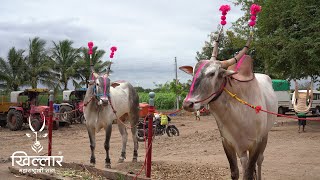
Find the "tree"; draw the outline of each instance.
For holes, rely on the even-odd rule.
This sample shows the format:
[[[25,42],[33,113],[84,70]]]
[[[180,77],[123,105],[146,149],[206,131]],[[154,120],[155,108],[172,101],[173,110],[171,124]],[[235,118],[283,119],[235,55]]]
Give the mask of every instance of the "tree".
[[[306,0],[302,1],[298,0],[285,0],[281,1],[273,0],[256,0],[253,2],[262,5],[262,10],[258,17],[258,22],[256,26],[256,57],[264,66],[265,72],[273,78],[290,79],[300,79],[310,76],[314,82],[319,77],[320,71],[319,65],[320,61],[319,57],[320,55],[320,9],[318,8],[320,5],[320,1],[316,0]],[[236,32],[241,32],[241,27],[245,26],[249,17],[249,9],[252,3],[247,0],[237,0],[237,5],[242,5],[242,9],[246,12],[245,16],[239,19],[234,25]]]
[[[37,88],[38,83],[40,83],[46,85],[51,86],[56,83],[56,79],[58,78],[58,74],[53,72],[54,61],[53,61],[48,57],[48,53],[45,48],[46,41],[43,40],[38,37],[36,37],[32,39],[29,39],[29,50],[28,55],[26,59],[27,68],[25,74],[27,79],[27,83],[33,88]]]
[[[81,80],[80,84],[82,85],[86,84],[87,87],[88,85],[88,83],[91,77],[90,61],[90,57],[88,53],[88,48],[82,47],[80,51],[81,51],[81,56],[80,60],[76,63],[76,69],[77,69],[75,77]],[[108,66],[109,62],[103,62],[102,59],[105,52],[104,50],[98,50],[98,47],[94,46],[96,47],[93,47],[92,61],[94,70],[98,73],[105,72],[106,72],[106,67]]]
[[[4,88],[8,90],[12,90],[16,91],[18,90],[20,86],[25,85],[25,74],[26,68],[25,59],[23,55],[24,51],[24,50],[21,49],[17,50],[13,47],[9,50],[7,60],[6,62],[3,58],[0,58],[0,85]]]
[[[260,57],[266,61],[267,67],[273,76],[277,78],[292,79],[299,79],[309,77],[310,75],[313,80],[319,77],[320,71],[319,65],[320,61],[319,57],[320,55],[320,10],[319,8],[320,2],[316,0],[308,0],[304,1],[294,0],[286,0],[282,1],[268,0],[265,5],[264,10],[259,19],[260,23],[258,27],[258,35],[260,40],[257,52]]]
[[[76,78],[76,72],[77,68],[76,64],[80,57],[80,49],[73,48],[72,46],[73,42],[69,40],[64,40],[57,43],[53,42],[54,46],[52,50],[52,54],[51,58],[55,61],[55,71],[59,73],[60,76],[59,81],[63,86],[65,91],[66,90],[67,90],[68,81],[71,79]]]

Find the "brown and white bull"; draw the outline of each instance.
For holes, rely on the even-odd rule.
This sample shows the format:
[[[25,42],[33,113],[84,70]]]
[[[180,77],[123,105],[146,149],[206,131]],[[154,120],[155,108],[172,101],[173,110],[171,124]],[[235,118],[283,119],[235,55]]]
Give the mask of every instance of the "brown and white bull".
[[[133,162],[137,162],[138,152],[137,154],[138,146],[138,142],[136,138],[136,125],[139,119],[139,98],[137,93],[132,85],[125,81],[120,81],[112,83],[111,84],[107,74],[99,75],[97,73],[93,73],[95,80],[89,84],[84,100],[84,115],[86,122],[87,129],[90,140],[91,156],[90,163],[94,164],[96,163],[94,151],[95,151],[95,133],[104,128],[106,134],[104,146],[106,153],[105,166],[108,168],[112,167],[109,155],[111,133],[112,131],[112,124],[119,116],[119,120],[123,122],[129,120],[131,128],[133,143],[134,141]],[[118,121],[118,126],[122,139],[122,148],[121,155],[118,162],[123,162],[126,157],[126,147],[128,134],[125,125]]]
[[[257,179],[261,179],[261,166],[264,158],[263,154],[267,144],[268,134],[275,120],[275,116],[263,112],[257,113],[255,110],[244,105],[227,93],[225,89],[234,94],[238,97],[253,105],[259,105],[264,109],[275,112],[277,111],[277,99],[272,87],[272,83],[270,77],[264,74],[253,74],[252,69],[252,60],[250,56],[244,55],[250,46],[251,36],[245,46],[234,58],[224,61],[220,61],[216,60],[217,52],[217,43],[215,44],[211,60],[202,60],[197,63],[194,68],[190,66],[182,66],[180,69],[194,76],[188,96],[184,99],[183,106],[186,111],[195,111],[205,104],[209,104],[210,110],[214,116],[221,134],[223,147],[229,162],[231,173],[231,179],[239,179],[239,171],[237,163],[237,155],[240,159],[243,170],[243,179],[253,179],[256,163],[258,167]],[[236,61],[241,59],[242,63],[238,72],[234,71]]]

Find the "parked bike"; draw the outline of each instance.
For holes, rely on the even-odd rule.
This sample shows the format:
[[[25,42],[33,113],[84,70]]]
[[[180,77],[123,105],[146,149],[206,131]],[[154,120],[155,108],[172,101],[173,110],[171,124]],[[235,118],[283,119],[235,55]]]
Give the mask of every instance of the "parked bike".
[[[178,128],[174,125],[169,125],[171,121],[171,118],[165,115],[167,118],[167,123],[162,123],[165,122],[160,116],[155,116],[153,122],[153,135],[156,136],[161,136],[165,134],[165,133],[170,137],[175,136],[179,136],[179,132]],[[144,122],[143,118],[142,120],[140,120],[137,126],[137,138],[139,142],[141,142],[148,138],[148,121]],[[145,134],[145,139],[144,137]]]

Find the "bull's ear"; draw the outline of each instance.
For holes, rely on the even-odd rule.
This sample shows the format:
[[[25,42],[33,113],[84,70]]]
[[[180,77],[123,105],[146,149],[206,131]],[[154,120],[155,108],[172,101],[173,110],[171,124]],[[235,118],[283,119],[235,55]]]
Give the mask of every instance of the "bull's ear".
[[[94,80],[89,80],[88,83],[89,85],[93,85],[94,84]]]
[[[114,88],[120,85],[119,83],[114,82],[110,84],[112,85],[111,86]]]
[[[219,75],[219,76],[223,77],[230,76],[234,74],[236,74],[238,73],[232,70],[225,70],[224,68],[220,68]]]
[[[182,66],[178,68],[188,74],[193,75],[193,67],[189,66]]]

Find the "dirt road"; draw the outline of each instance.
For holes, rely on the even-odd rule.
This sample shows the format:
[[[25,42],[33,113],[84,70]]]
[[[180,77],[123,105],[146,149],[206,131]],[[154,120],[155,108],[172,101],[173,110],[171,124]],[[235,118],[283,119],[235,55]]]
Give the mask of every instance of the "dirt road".
[[[164,135],[155,138],[153,146],[152,159],[153,159],[152,174],[152,179],[230,179],[229,165],[221,144],[220,135],[215,122],[213,116],[202,116],[200,121],[195,121],[193,116],[172,117],[172,123],[176,125],[180,131],[180,136],[171,138]],[[269,135],[269,140],[265,153],[265,157],[262,170],[264,179],[320,179],[320,122],[307,122],[306,133],[297,133],[297,121],[281,118],[277,119],[278,124],[274,126]],[[67,128],[63,127],[53,133],[53,154],[56,155],[60,152],[64,157],[64,162],[74,162],[88,164],[90,155],[89,141],[86,130],[85,125],[76,124]],[[113,128],[111,144],[111,153],[112,168],[124,171],[137,173],[141,168],[144,161],[144,156],[145,152],[144,143],[139,143],[139,162],[136,164],[131,163],[133,151],[133,144],[130,130],[127,148],[127,158],[124,163],[120,164],[117,162],[121,149],[121,139],[116,124]],[[28,138],[25,134],[31,131],[27,130],[13,132],[2,128],[0,131],[0,159],[5,160],[15,151],[21,150],[34,155],[30,147],[34,139]],[[97,162],[96,167],[100,168],[104,168],[105,151],[103,147],[104,141],[104,132],[102,131],[97,134],[96,140],[96,158]],[[0,176],[8,178],[10,175],[7,171],[6,167],[11,165],[11,162],[3,163],[0,162]],[[44,148],[40,154],[45,154],[47,151],[47,139],[41,139],[40,141]],[[239,169],[242,176],[240,161],[238,161]]]

